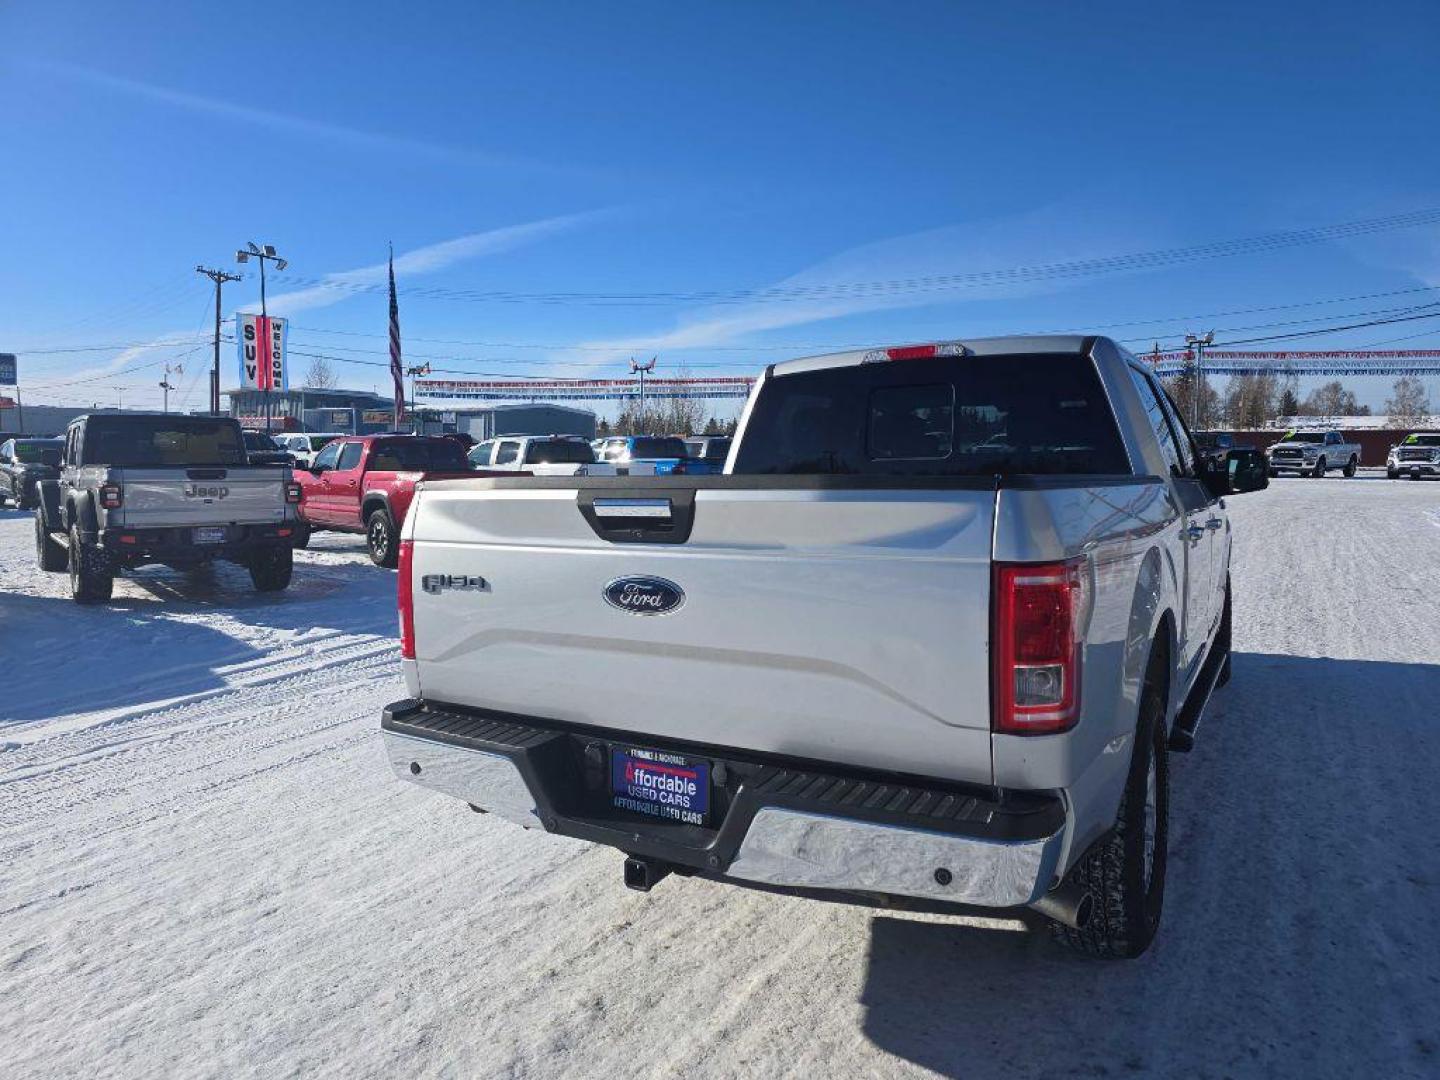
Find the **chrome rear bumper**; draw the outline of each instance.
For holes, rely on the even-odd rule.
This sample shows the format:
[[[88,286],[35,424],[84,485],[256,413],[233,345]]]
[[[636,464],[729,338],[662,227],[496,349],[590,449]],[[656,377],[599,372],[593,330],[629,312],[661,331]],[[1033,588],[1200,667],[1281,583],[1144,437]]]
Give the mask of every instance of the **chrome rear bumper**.
[[[890,895],[990,908],[1013,908],[1036,902],[1055,882],[1065,838],[1064,823],[1045,836],[1017,839],[977,836],[769,805],[756,809],[728,865],[696,849],[694,868],[715,875],[768,886]],[[382,734],[387,757],[397,777],[448,795],[527,828],[539,827],[628,849],[629,835],[576,827],[541,808],[547,801],[536,796],[512,756],[385,730]]]

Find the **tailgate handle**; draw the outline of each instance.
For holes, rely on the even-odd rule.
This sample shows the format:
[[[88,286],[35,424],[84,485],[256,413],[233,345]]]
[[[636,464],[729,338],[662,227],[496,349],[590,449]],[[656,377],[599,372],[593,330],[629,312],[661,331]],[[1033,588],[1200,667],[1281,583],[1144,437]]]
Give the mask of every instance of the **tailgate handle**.
[[[672,505],[669,499],[607,499],[595,498],[592,505],[598,518],[635,518],[662,519],[669,521],[672,517]]]
[[[600,495],[596,490],[583,488],[577,492],[577,507],[598,537],[613,543],[684,543],[689,539],[694,517],[694,488],[658,489],[646,483],[646,491],[630,494],[622,491]]]
[[[222,468],[193,468],[186,471],[187,478],[193,480],[221,480],[225,479],[227,475],[227,471]]]

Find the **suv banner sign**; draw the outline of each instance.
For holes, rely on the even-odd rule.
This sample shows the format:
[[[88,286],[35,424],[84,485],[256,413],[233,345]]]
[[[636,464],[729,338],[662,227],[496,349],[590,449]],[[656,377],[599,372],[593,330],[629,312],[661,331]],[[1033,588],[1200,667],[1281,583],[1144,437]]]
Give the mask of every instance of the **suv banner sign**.
[[[16,354],[0,353],[0,385],[13,386],[18,385],[18,377],[17,373],[18,363]]]
[[[236,320],[241,389],[282,391],[288,389],[287,338],[288,320],[281,317],[267,317],[255,314],[237,313]]]

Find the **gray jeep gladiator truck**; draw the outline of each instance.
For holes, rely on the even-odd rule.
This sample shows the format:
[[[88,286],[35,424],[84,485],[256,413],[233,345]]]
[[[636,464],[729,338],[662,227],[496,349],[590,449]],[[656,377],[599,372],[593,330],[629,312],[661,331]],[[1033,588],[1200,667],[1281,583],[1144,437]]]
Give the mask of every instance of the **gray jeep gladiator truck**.
[[[1231,536],[1225,497],[1268,485],[1261,452],[1237,449],[1220,460],[1199,456],[1179,413],[1146,367],[1108,337],[1062,336],[953,341],[799,359],[769,367],[752,390],[724,475],[459,480],[424,485],[403,529],[398,578],[402,665],[409,696],[383,710],[382,737],[396,775],[513,822],[621,850],[626,885],[645,890],[671,872],[819,898],[940,912],[1037,911],[1062,940],[1093,955],[1131,957],[1146,950],[1159,924],[1166,872],[1171,751],[1190,750],[1208,698],[1229,676]]]
[[[186,568],[219,559],[246,566],[257,591],[281,591],[290,584],[300,491],[287,467],[249,465],[240,424],[233,418],[134,412],[85,414],[70,422],[64,438],[59,478],[42,481],[35,519],[37,558],[41,570],[68,573],[72,597],[79,603],[103,603],[110,599],[116,574],[151,562]]]

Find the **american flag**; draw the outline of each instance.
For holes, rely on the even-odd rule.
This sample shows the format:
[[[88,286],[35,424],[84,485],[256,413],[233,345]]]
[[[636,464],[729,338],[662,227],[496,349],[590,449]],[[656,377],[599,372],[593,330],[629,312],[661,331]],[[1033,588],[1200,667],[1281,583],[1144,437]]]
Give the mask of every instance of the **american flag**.
[[[402,360],[398,305],[393,264],[393,246],[389,255],[389,333],[390,367],[394,385],[395,407],[395,423],[397,428],[405,417],[404,394],[404,372]]]

